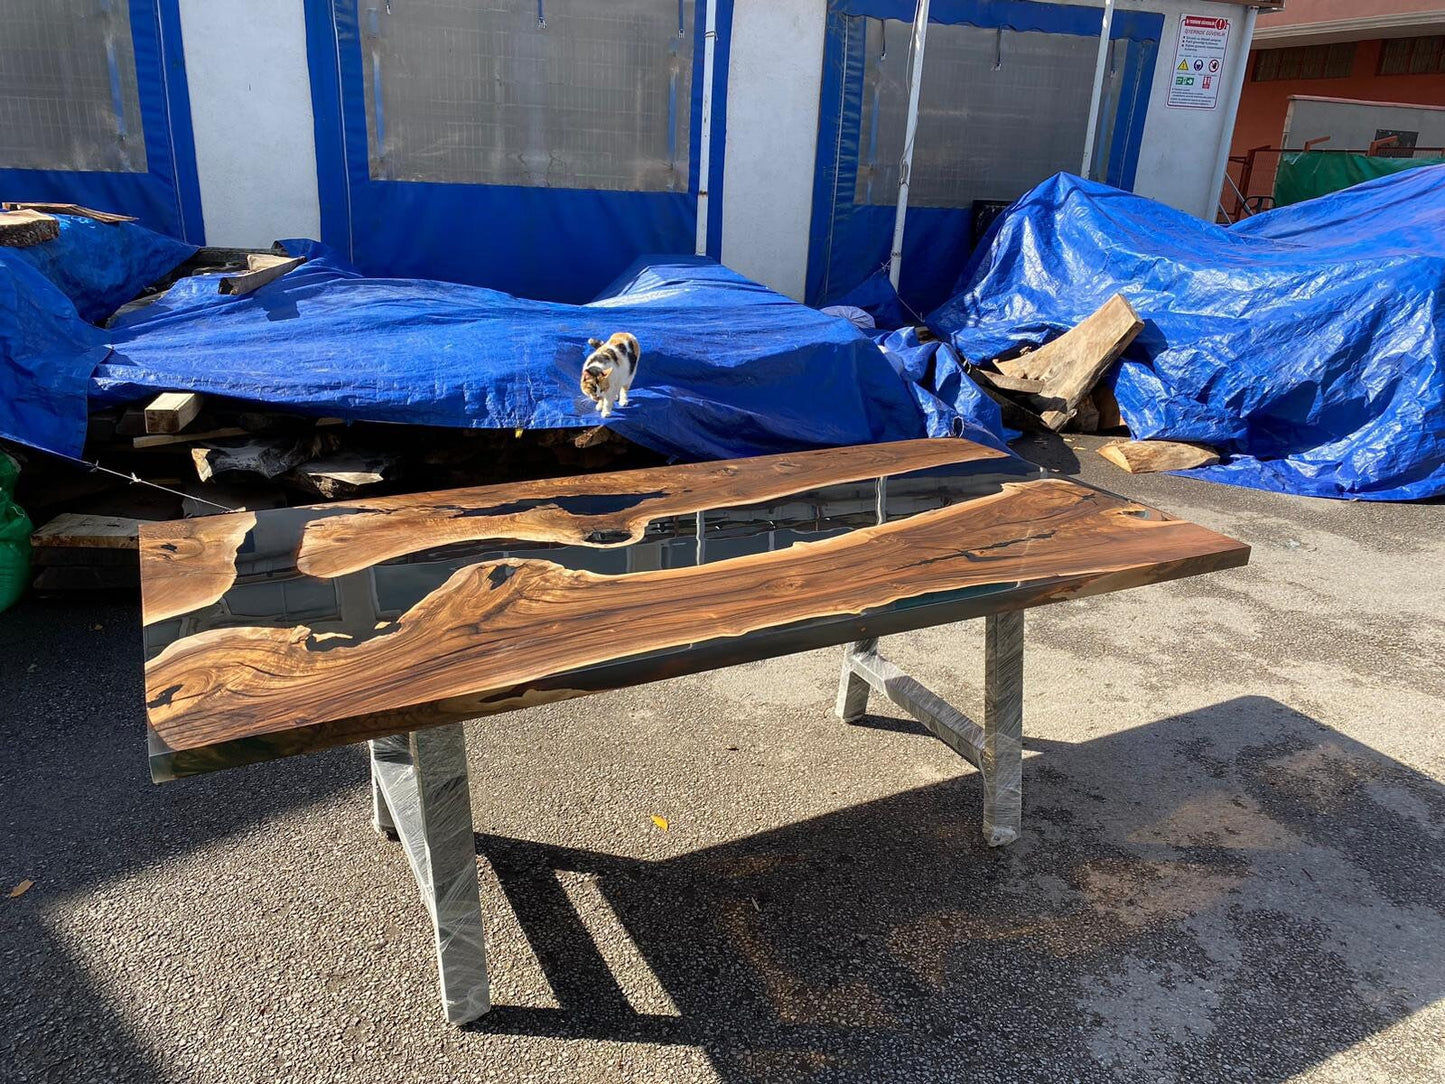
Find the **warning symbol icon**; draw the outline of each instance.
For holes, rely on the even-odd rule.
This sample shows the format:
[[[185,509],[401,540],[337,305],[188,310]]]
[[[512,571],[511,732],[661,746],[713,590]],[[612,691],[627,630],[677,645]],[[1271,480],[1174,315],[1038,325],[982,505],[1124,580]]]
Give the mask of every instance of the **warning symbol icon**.
[[[1187,60],[1181,60],[1179,64],[1178,71],[1189,71],[1189,66]]]

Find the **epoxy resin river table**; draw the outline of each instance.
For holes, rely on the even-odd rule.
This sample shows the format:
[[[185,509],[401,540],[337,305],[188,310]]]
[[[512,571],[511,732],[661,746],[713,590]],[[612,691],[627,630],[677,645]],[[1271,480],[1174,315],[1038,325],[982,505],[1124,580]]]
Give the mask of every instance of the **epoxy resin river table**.
[[[219,516],[142,527],[141,552],[150,760],[157,781],[371,738],[376,825],[400,835],[437,927],[444,1004],[450,1020],[463,1021],[486,1011],[488,1003],[461,719],[818,647],[848,643],[837,709],[846,721],[862,716],[870,687],[892,698],[983,771],[985,832],[993,844],[1017,835],[1021,789],[1022,609],[1244,564],[1247,546],[1115,495],[1046,474],[1017,459],[964,440],[913,441]],[[875,650],[880,635],[983,616],[988,618],[983,725],[972,722],[896,669]]]

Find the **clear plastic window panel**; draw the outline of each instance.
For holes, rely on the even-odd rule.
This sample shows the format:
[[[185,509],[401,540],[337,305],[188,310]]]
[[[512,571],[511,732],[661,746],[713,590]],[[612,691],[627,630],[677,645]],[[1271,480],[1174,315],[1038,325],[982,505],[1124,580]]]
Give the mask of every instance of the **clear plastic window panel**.
[[[634,191],[687,191],[695,0],[390,0],[361,0],[361,18],[370,172],[374,179]]]
[[[6,0],[0,7],[0,168],[122,172],[147,171],[128,0]]]
[[[1058,171],[1080,171],[1098,48],[1098,38],[930,23],[927,39],[908,205],[915,207],[969,207],[974,200],[1012,200]],[[860,152],[855,203],[893,206],[896,202],[909,94],[910,23],[868,18]],[[1115,42],[1111,51],[1099,124],[1102,135],[1112,134],[1127,43]]]

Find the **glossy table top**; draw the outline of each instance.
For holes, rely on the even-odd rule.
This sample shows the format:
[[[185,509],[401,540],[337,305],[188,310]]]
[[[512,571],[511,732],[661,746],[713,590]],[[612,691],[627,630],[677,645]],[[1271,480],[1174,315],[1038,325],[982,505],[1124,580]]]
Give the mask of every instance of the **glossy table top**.
[[[1241,565],[1249,548],[1232,539],[1114,495],[1048,474],[1020,460],[965,440],[922,440],[216,516],[142,526],[141,555],[149,742],[153,775],[158,781],[742,662]]]

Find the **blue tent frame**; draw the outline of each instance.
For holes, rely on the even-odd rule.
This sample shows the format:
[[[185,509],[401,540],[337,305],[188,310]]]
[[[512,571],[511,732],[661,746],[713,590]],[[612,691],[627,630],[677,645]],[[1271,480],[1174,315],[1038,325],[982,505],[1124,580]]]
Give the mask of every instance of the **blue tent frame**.
[[[694,28],[689,187],[686,193],[635,192],[375,180],[370,175],[358,0],[334,0],[306,4],[307,45],[315,122],[322,239],[369,275],[442,279],[502,290],[520,296],[573,303],[589,301],[641,254],[692,254],[696,243],[706,2],[717,3],[708,204],[708,255],[720,258],[727,74],[733,0],[699,0]]]
[[[178,0],[131,0],[129,9],[147,166],[146,173],[64,170],[0,169],[0,191],[6,199],[69,202],[136,216],[146,227],[197,244],[204,244],[204,230],[189,98],[183,54]]]
[[[828,9],[806,293],[810,305],[835,303],[887,263],[895,216],[895,206],[857,205],[854,196],[862,139],[866,35],[860,32],[866,17],[913,21],[914,0],[830,0]],[[948,298],[973,245],[972,208],[909,207],[906,219],[901,295],[918,313],[926,313]],[[1156,13],[1116,11],[1110,38],[1127,41],[1120,105],[1111,138],[1106,181],[1113,186],[1132,191],[1165,16]],[[1018,0],[932,0],[930,23],[1098,37],[1102,27],[1102,9]]]

